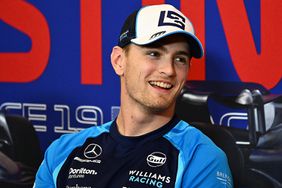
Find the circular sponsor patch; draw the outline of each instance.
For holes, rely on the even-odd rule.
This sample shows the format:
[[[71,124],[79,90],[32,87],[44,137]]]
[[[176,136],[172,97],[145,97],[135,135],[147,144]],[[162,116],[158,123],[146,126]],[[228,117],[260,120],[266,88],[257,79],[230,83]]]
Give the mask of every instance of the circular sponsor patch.
[[[163,165],[164,163],[165,165],[166,159],[166,155],[164,153],[160,152],[155,152],[151,153],[151,154],[147,156],[147,164],[151,167],[158,167]]]

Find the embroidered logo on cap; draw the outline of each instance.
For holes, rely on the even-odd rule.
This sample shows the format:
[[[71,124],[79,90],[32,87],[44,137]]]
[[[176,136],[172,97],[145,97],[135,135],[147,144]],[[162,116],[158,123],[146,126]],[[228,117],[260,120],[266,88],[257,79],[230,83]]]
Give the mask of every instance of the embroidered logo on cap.
[[[162,35],[166,33],[166,31],[160,31],[162,32],[158,32],[154,34],[150,37],[150,40],[154,38]]]
[[[170,26],[174,26],[179,28],[183,30],[185,29],[185,18],[176,12],[172,11],[167,11],[167,14],[166,11],[162,11],[161,10],[160,15],[158,26],[165,26],[169,25]]]

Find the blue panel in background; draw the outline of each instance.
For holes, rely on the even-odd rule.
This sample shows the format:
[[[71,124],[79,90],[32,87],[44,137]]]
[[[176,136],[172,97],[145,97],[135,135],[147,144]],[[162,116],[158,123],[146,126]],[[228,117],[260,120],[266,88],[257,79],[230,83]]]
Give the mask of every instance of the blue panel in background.
[[[0,21],[0,29],[1,33],[0,38],[1,43],[0,48],[0,52],[26,52],[30,50],[31,46],[31,41],[29,37],[23,33],[20,32],[16,29],[12,27],[11,27],[1,20]]]
[[[239,78],[233,66],[226,41],[225,36],[221,22],[221,21],[217,6],[216,1],[206,1],[206,71],[207,69],[206,78],[208,80],[218,80],[235,81],[239,81]]]

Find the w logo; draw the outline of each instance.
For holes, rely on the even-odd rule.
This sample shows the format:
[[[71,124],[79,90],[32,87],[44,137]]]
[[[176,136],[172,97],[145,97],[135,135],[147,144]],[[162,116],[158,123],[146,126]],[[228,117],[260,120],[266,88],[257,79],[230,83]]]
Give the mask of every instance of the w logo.
[[[183,30],[185,29],[185,18],[179,14],[173,11],[161,11],[159,21],[158,26],[165,26],[169,25],[170,26],[174,26],[179,28]]]

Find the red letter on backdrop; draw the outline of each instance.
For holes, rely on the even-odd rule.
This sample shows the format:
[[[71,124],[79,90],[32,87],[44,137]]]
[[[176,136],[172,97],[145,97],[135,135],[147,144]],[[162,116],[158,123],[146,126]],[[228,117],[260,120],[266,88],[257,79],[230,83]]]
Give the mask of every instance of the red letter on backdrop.
[[[32,46],[29,52],[15,53],[12,52],[8,53],[0,53],[0,82],[29,82],[33,81],[39,77],[44,71],[48,63],[49,56],[50,52],[50,38],[48,25],[44,17],[39,10],[29,3],[24,1],[18,0],[0,0],[0,17],[4,22],[18,30],[24,33],[31,38]]]
[[[190,19],[193,24],[195,31],[196,35],[199,39],[204,47],[205,47],[205,0],[182,0],[181,3],[181,11]],[[205,68],[206,70],[205,61],[205,57],[204,57],[200,59],[192,59],[192,64],[188,77],[189,80],[205,80],[206,76],[205,77],[206,73]]]
[[[153,5],[157,4],[161,4],[165,3],[165,0],[142,0],[142,6]]]
[[[282,74],[282,50],[281,46],[282,40],[281,33],[282,35],[282,27],[281,23],[282,17],[282,1],[261,1],[261,54],[257,53],[245,8],[244,1],[235,1],[217,0],[217,2],[223,25],[228,44],[231,57],[235,68],[241,80],[244,81],[257,82],[269,89],[273,88],[280,81]]]
[[[101,20],[102,20],[101,15],[101,0],[81,0],[81,80],[82,84],[102,84],[102,49]]]

